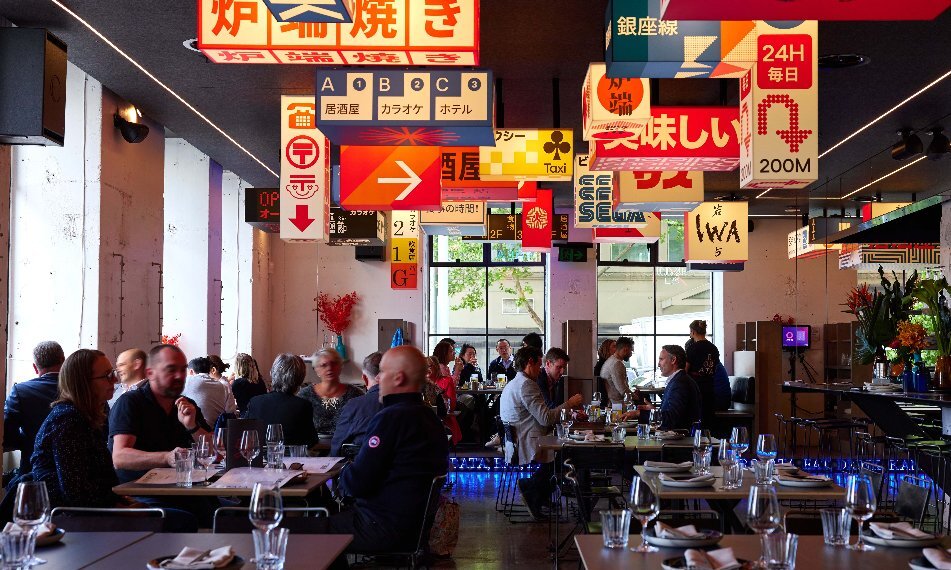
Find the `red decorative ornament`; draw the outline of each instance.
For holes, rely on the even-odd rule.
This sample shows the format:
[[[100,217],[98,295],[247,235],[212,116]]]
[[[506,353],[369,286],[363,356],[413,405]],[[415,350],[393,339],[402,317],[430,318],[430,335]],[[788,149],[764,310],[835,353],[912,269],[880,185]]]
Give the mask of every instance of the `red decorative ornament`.
[[[161,344],[176,346],[180,346],[180,339],[183,333],[179,333],[173,336],[167,335],[161,335]]]
[[[331,332],[339,336],[350,326],[352,309],[360,299],[355,291],[344,295],[331,298],[327,293],[320,293],[314,300],[317,304],[316,308],[319,318]]]

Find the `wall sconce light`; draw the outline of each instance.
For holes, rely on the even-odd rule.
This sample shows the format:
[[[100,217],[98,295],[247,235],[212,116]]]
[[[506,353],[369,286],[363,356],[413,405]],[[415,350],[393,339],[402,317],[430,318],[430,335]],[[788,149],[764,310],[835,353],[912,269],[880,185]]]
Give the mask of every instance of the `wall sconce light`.
[[[145,124],[133,122],[125,118],[117,112],[114,115],[114,125],[119,131],[124,140],[132,144],[139,143],[145,140],[149,133],[149,127]],[[141,113],[136,107],[133,112],[141,118]]]
[[[931,131],[932,140],[927,149],[926,154],[930,160],[938,160],[942,158],[947,154],[951,153],[951,140],[941,132],[944,130],[940,126]]]
[[[920,138],[910,129],[902,129],[897,133],[901,135],[901,140],[894,145],[891,150],[892,158],[896,160],[905,160],[923,151],[923,144]]]

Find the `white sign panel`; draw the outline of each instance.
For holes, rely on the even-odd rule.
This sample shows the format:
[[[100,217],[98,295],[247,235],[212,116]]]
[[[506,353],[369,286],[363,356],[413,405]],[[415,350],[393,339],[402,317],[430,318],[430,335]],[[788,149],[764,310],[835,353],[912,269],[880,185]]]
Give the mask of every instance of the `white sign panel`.
[[[330,197],[330,142],[315,126],[315,100],[313,96],[281,96],[281,103],[280,238],[287,241],[302,242],[326,241],[329,237]]]

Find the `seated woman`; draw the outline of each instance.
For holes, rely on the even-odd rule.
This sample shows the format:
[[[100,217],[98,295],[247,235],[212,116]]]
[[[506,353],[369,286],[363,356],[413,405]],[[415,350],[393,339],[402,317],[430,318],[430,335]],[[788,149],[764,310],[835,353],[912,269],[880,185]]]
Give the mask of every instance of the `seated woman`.
[[[450,376],[442,374],[440,363],[436,357],[428,357],[427,385],[433,388],[423,390],[425,400],[427,391],[437,393],[440,401],[445,398],[449,406],[447,410],[444,406],[445,413],[441,417],[445,425],[451,431],[453,445],[458,444],[462,438],[462,432],[456,417],[452,412],[456,409],[457,402],[456,397],[455,383]]]
[[[299,392],[297,396],[310,402],[313,407],[313,423],[319,434],[326,434],[330,435],[334,433],[340,412],[344,405],[350,400],[363,395],[362,391],[355,386],[341,383],[340,374],[343,363],[342,358],[334,348],[322,348],[313,355],[313,363],[315,370],[320,378],[320,383],[308,386]]]
[[[285,445],[311,445],[317,442],[318,437],[313,420],[313,407],[311,403],[296,396],[306,376],[306,365],[300,356],[284,353],[277,356],[271,368],[272,392],[253,397],[248,404],[246,419],[257,419],[267,424],[282,424],[284,440]]]
[[[249,354],[239,353],[235,356],[235,378],[232,383],[232,392],[236,400],[239,416],[243,416],[247,412],[248,404],[253,397],[265,394],[269,391],[260,374],[256,361]]]

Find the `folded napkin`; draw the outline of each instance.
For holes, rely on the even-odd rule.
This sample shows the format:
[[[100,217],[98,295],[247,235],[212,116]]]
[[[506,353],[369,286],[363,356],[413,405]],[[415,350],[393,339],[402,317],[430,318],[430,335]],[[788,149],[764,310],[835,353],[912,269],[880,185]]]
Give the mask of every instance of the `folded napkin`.
[[[584,437],[584,441],[589,442],[601,442],[606,441],[606,437],[603,435],[595,435],[591,433],[587,433]]]
[[[53,523],[45,523],[38,526],[36,537],[40,538],[52,535],[56,532],[57,528]],[[13,533],[26,532],[27,529],[9,521],[2,529],[2,533]]]
[[[814,481],[827,482],[831,480],[829,477],[822,475],[815,475],[796,469],[798,470],[782,470],[777,476],[780,480],[803,481]]]
[[[709,551],[705,551],[693,549],[689,549],[684,552],[684,556],[688,567],[697,570],[726,570],[740,568],[740,564],[735,557],[732,548],[727,547],[721,549]]]
[[[174,558],[165,561],[161,564],[162,568],[174,570],[211,570],[227,566],[234,559],[235,554],[231,546],[226,546],[211,550],[201,550],[196,548],[186,547]]]
[[[666,462],[660,461],[652,461],[648,460],[643,462],[644,468],[678,468],[687,469],[693,466],[693,461],[687,461],[679,463]]]
[[[939,570],[951,570],[951,553],[947,550],[939,548],[924,548],[922,552],[924,556],[933,566]]]
[[[870,522],[870,529],[879,537],[885,539],[927,539],[932,538],[935,536],[915,528],[908,522],[889,523],[879,522]]]
[[[662,472],[657,478],[662,482],[708,482],[712,483],[716,481],[715,475],[710,474],[696,475],[696,476],[689,478],[672,477]]]
[[[674,431],[657,431],[655,436],[661,439],[679,439],[685,437],[681,433]]]
[[[656,520],[654,528],[655,536],[662,538],[675,539],[698,539],[705,538],[706,534],[697,531],[694,525],[687,525],[675,528]]]
[[[795,464],[786,462],[788,463],[775,463],[773,467],[777,470],[800,470]]]

